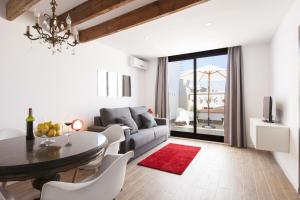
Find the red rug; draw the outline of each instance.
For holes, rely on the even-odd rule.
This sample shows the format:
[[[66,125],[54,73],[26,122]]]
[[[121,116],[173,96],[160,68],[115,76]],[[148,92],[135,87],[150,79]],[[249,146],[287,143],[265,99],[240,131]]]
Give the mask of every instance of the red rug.
[[[155,169],[180,175],[184,172],[189,165],[197,154],[200,151],[201,147],[197,147],[177,144],[170,143],[156,152],[152,154],[145,159],[138,163],[138,165]]]

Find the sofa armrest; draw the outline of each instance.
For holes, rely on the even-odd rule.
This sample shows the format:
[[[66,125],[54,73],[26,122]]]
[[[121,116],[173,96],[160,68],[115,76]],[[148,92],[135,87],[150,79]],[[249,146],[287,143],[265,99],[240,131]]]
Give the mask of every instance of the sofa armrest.
[[[118,125],[122,126],[124,124],[120,124],[116,123],[117,124],[109,124],[108,126],[104,126],[96,125],[90,126],[88,127],[88,131],[95,132],[102,132],[106,130],[108,128],[113,125]]]
[[[155,120],[158,126],[159,125],[168,125],[168,119],[166,118],[155,118]]]
[[[95,132],[99,132],[97,133],[102,132],[108,128],[104,126],[99,126],[95,125],[93,126],[88,127],[88,131]]]
[[[130,149],[130,142],[131,134],[129,129],[128,129],[124,130],[125,141],[124,139],[123,143],[122,141],[120,145],[120,149],[119,153],[122,154],[123,154],[129,151]]]

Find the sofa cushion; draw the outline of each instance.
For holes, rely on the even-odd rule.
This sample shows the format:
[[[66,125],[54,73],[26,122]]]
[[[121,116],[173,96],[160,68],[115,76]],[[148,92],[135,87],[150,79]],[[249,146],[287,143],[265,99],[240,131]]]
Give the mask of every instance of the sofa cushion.
[[[147,110],[145,106],[142,106],[138,107],[131,107],[129,108],[131,113],[132,118],[133,118],[137,125],[139,129],[141,129],[143,125],[141,120],[139,116],[139,115],[147,112]]]
[[[102,121],[103,125],[106,126],[110,124],[118,123],[117,120],[117,118],[124,118],[122,117],[128,118],[132,118],[131,115],[130,111],[128,107],[124,107],[126,108],[104,108],[100,109],[100,114]]]
[[[143,128],[149,128],[156,127],[157,125],[157,124],[154,118],[150,113],[146,112],[139,115],[139,116],[142,122]]]
[[[131,133],[135,133],[138,132],[138,128],[134,120],[130,117],[130,118],[122,116],[122,117],[116,119],[117,122],[121,124],[123,124],[129,127],[130,127],[131,131]]]
[[[154,130],[152,129],[140,129],[138,132],[132,135],[131,136],[131,141],[130,139],[131,146],[133,149],[137,149],[149,143],[155,139]]]
[[[164,125],[160,125],[152,128],[149,128],[154,131],[155,137],[156,139],[164,136],[168,137],[169,133],[169,127]]]

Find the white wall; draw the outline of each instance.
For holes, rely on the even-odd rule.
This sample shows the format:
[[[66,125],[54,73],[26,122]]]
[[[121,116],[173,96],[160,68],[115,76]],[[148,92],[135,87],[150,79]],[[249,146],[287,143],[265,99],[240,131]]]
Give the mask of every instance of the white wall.
[[[271,57],[272,65],[272,86],[273,96],[275,97],[277,105],[277,117],[282,123],[290,127],[290,153],[274,153],[275,158],[293,185],[296,190],[299,186],[298,176],[299,177],[298,167],[299,157],[298,148],[299,150],[299,53],[298,28],[300,24],[300,1],[295,1],[284,20],[277,31],[272,41],[271,49],[272,51]]]
[[[247,147],[253,147],[253,144],[250,138],[250,129],[249,124],[250,118],[255,117],[261,118],[263,114],[263,96],[271,96],[270,76],[271,78],[270,71],[270,43],[257,44],[245,45],[242,48],[243,52],[244,72],[244,89],[245,111],[246,128],[247,140]]]
[[[106,107],[135,106],[144,104],[144,92],[145,72],[134,68],[128,67],[128,55],[106,46],[102,45],[98,42],[92,42],[80,45],[77,49],[76,55],[74,56],[66,52],[54,55],[44,46],[37,44],[31,49],[29,40],[23,34],[27,25],[32,23],[25,15],[12,22],[4,20],[4,2],[0,1],[0,89],[1,93],[0,102],[0,128],[11,127],[24,129],[25,123],[25,118],[29,107],[33,107],[34,115],[40,120],[66,121],[76,118],[83,119],[87,127],[91,124],[94,116],[99,114],[99,108]],[[132,97],[119,98],[101,97],[97,97],[97,68],[105,69],[109,71],[118,72],[132,76]]]

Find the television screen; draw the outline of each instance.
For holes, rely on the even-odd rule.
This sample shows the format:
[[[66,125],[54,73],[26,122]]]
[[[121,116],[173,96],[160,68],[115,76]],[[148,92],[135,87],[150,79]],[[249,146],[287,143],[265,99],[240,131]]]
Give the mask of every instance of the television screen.
[[[272,97],[268,96],[270,97],[264,97],[263,106],[263,120],[266,122],[272,122]]]

